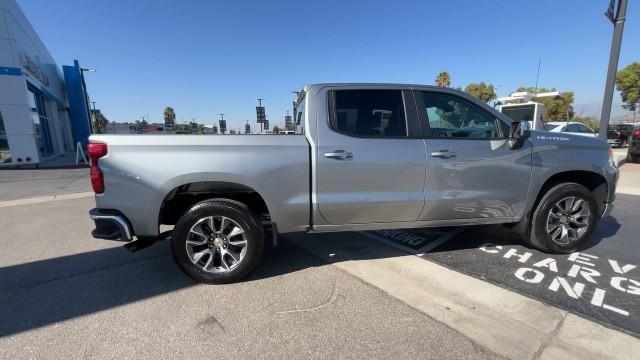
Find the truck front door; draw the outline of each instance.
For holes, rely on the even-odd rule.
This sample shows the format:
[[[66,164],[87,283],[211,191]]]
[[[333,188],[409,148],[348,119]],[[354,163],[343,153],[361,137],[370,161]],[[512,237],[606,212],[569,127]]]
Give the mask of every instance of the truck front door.
[[[507,143],[508,125],[489,110],[476,103],[452,92],[435,91],[416,91],[415,95],[420,121],[427,148],[427,163],[425,193],[426,201],[421,220],[458,220],[517,217],[522,209],[526,198],[531,176],[531,146],[527,140],[521,149],[512,150]]]
[[[353,90],[334,90],[326,92],[328,100],[323,104],[318,102],[318,142],[316,178],[317,182],[317,200],[319,212],[329,225],[361,224],[416,221],[424,205],[425,149],[424,141],[418,136],[410,138],[407,130],[416,125],[416,113],[412,92],[399,89],[380,90],[370,89]]]

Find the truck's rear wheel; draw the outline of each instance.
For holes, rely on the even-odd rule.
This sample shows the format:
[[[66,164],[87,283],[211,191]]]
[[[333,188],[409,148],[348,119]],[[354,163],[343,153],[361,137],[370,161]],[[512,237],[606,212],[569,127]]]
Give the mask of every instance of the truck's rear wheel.
[[[229,199],[211,199],[196,204],[180,218],[176,225],[172,239],[172,247],[174,258],[183,271],[198,282],[217,284],[228,283],[238,281],[250,273],[259,262],[263,249],[263,231],[256,219],[250,211],[244,204]]]
[[[540,250],[556,253],[569,253],[580,249],[589,239],[599,218],[596,200],[592,193],[585,186],[575,183],[563,183],[550,188],[542,198],[532,216],[531,227],[529,234],[529,243]]]

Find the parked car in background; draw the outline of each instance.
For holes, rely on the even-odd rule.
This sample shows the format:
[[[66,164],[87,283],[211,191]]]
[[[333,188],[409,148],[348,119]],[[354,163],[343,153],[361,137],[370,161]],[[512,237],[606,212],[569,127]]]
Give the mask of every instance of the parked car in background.
[[[624,147],[628,145],[629,139],[634,130],[634,126],[629,124],[619,124],[615,125],[609,125],[607,132],[607,141],[610,145],[620,147]]]
[[[592,129],[585,125],[581,123],[577,122],[568,122],[549,122],[544,125],[544,130],[552,132],[560,132],[573,134],[583,136],[593,137],[597,137],[597,135]]]
[[[640,128],[636,128],[632,133],[628,141],[627,162],[638,163],[640,159]]]

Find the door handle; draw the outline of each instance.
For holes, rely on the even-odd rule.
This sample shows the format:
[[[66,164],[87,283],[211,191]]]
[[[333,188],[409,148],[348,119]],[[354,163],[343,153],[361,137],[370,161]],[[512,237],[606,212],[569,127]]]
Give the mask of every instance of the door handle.
[[[324,157],[333,159],[342,160],[346,160],[351,159],[353,158],[353,154],[351,152],[347,152],[343,150],[335,150],[334,152],[330,152],[324,153]]]
[[[456,153],[453,151],[448,150],[444,149],[446,150],[441,150],[433,152],[430,153],[430,156],[435,157],[442,158],[446,159],[456,157]]]

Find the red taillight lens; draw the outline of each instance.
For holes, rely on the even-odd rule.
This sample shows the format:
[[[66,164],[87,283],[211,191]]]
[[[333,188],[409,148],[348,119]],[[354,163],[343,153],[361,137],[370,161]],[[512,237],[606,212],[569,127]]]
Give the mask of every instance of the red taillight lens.
[[[616,131],[616,136],[617,138],[621,138],[622,136],[622,135],[621,131],[617,130]]]
[[[636,129],[633,133],[633,136],[636,137],[640,137],[640,129]]]
[[[103,175],[98,165],[98,159],[106,155],[108,151],[106,144],[100,143],[89,143],[87,150],[90,160],[90,177],[93,189],[95,193],[103,193],[105,189]]]

